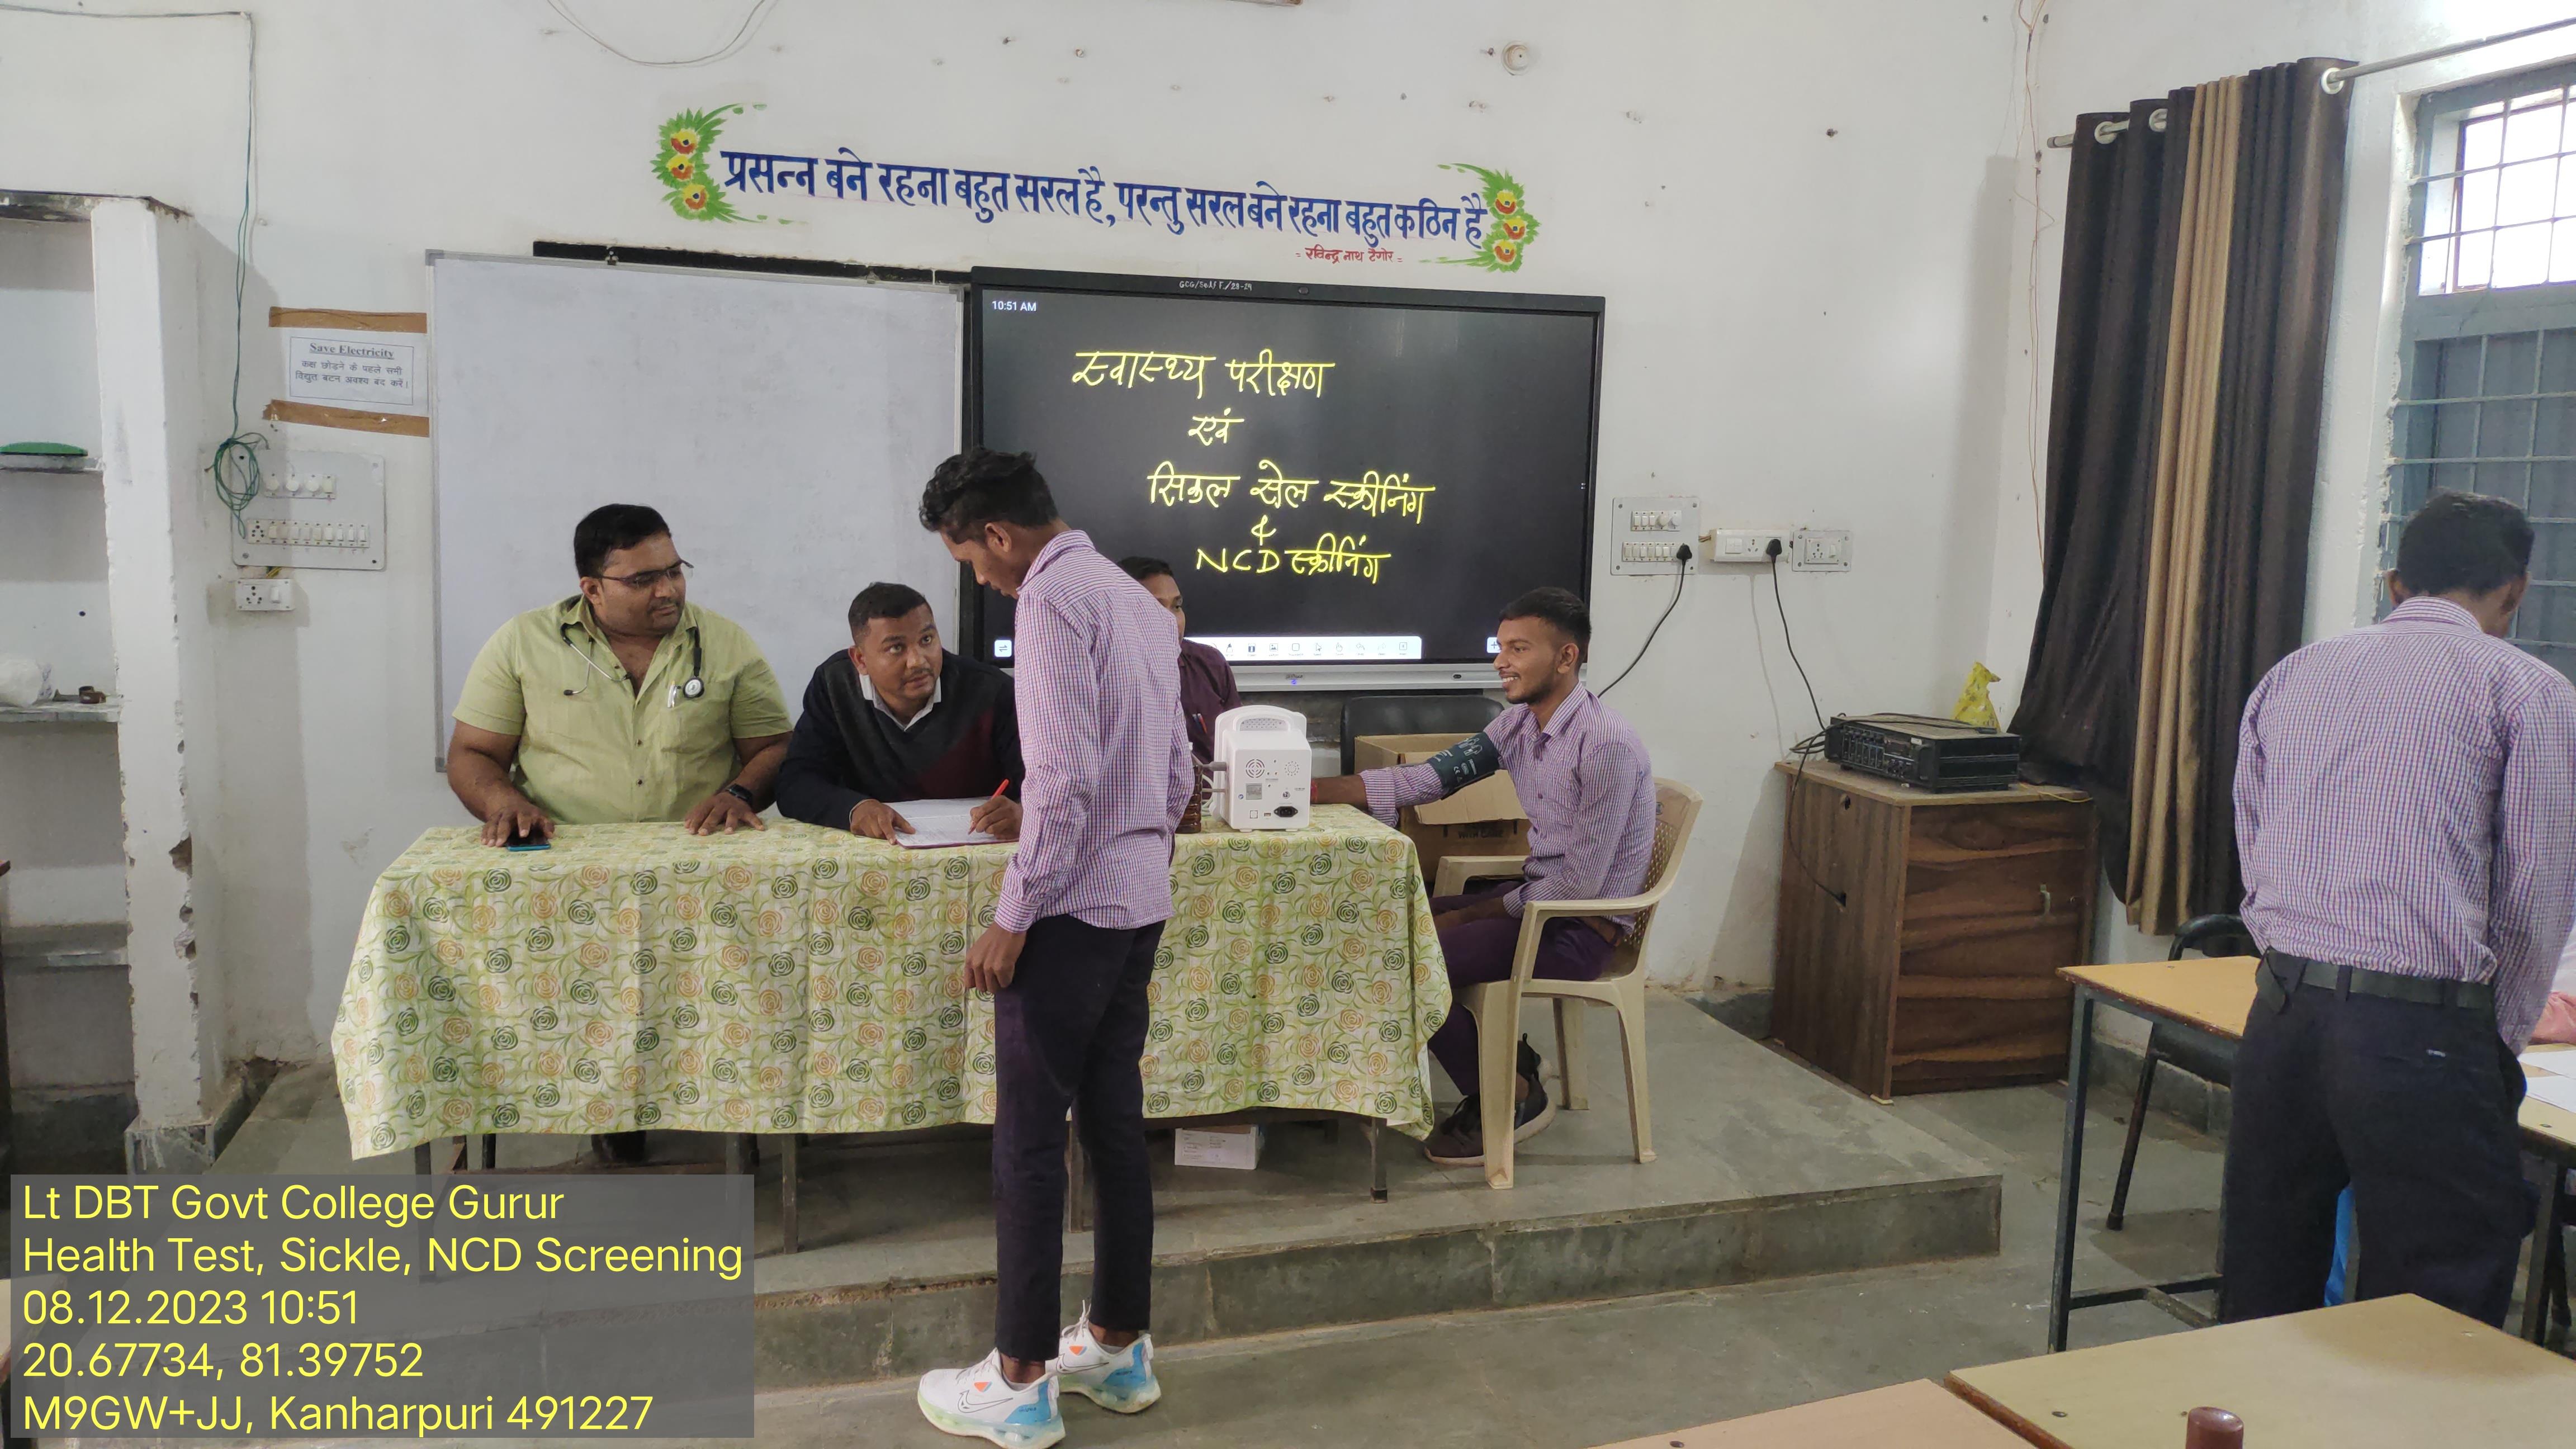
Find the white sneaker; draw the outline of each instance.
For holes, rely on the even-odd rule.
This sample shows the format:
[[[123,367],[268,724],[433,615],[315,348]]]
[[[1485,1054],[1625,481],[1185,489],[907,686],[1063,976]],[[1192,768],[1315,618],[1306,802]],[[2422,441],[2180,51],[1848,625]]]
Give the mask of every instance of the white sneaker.
[[[1161,1389],[1152,1369],[1151,1336],[1142,1334],[1128,1346],[1113,1351],[1102,1346],[1093,1333],[1086,1314],[1061,1332],[1058,1355],[1049,1362],[1049,1374],[1067,1392],[1079,1394],[1114,1412],[1134,1415],[1158,1403]]]
[[[1053,1373],[1045,1374],[1034,1384],[1017,1388],[1006,1380],[997,1349],[972,1368],[932,1371],[922,1376],[916,1401],[930,1424],[946,1433],[962,1437],[979,1437],[1008,1449],[1045,1449],[1060,1442],[1065,1434]]]

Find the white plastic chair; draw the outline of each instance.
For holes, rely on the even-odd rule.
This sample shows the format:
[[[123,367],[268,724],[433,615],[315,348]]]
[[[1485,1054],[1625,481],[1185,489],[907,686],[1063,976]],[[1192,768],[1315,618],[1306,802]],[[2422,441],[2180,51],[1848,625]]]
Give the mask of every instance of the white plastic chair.
[[[1685,784],[1656,778],[1657,820],[1646,885],[1638,895],[1617,899],[1531,901],[1525,904],[1511,978],[1468,988],[1461,1003],[1473,1012],[1479,1028],[1479,1073],[1485,1172],[1490,1187],[1502,1189],[1513,1186],[1514,1154],[1513,1129],[1521,1004],[1528,996],[1554,998],[1563,1104],[1574,1111],[1586,1108],[1578,1030],[1569,1009],[1581,1001],[1607,1005],[1618,1012],[1636,1160],[1652,1162],[1643,1018],[1645,1003],[1642,961],[1654,909],[1672,886],[1703,798]],[[1541,935],[1548,922],[1559,918],[1632,915],[1635,924],[1615,947],[1601,977],[1592,981],[1555,980],[1532,975]],[[1452,856],[1441,860],[1434,894],[1460,895],[1471,880],[1521,874],[1524,856]]]

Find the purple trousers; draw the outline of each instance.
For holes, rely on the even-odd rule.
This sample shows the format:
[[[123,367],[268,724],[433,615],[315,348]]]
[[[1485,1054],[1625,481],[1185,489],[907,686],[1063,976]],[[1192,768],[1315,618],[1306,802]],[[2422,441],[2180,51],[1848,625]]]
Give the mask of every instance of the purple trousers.
[[[1462,1092],[1473,1094],[1478,1090],[1478,1025],[1464,1003],[1465,988],[1509,979],[1523,922],[1517,916],[1500,916],[1445,928],[1439,935],[1456,1004],[1429,1042],[1429,1050]],[[1558,919],[1544,926],[1533,974],[1542,978],[1587,981],[1598,979],[1614,949],[1591,925],[1577,919]],[[1517,887],[1499,886],[1483,892],[1434,899],[1431,904],[1435,914],[1461,909]]]

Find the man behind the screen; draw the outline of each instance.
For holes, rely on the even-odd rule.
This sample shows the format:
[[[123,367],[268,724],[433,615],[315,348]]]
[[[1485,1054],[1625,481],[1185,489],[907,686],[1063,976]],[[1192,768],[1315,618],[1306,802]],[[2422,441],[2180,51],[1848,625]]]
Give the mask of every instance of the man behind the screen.
[[[1026,772],[1019,846],[1004,874],[993,921],[967,950],[965,987],[993,992],[997,1089],[993,1157],[998,1274],[995,1349],[974,1367],[925,1374],[916,1401],[936,1428],[1020,1449],[1041,1449],[1063,1438],[1058,1385],[1120,1413],[1140,1412],[1158,1400],[1148,1328],[1153,1213],[1140,1066],[1148,1025],[1148,984],[1171,903],[1172,840],[1195,784],[1169,613],[1062,518],[1031,457],[977,448],[942,463],[925,489],[919,517],[982,582],[1016,599],[1014,689]],[[1074,1103],[1097,1183],[1092,1293],[1084,1316],[1058,1332],[1067,1109]]]
[[[1139,555],[1121,559],[1118,566],[1141,584],[1169,613],[1180,639],[1181,703],[1192,749],[1200,760],[1213,759],[1213,724],[1220,715],[1242,704],[1229,662],[1217,648],[1186,638],[1187,616],[1183,595],[1170,564],[1161,559]]]

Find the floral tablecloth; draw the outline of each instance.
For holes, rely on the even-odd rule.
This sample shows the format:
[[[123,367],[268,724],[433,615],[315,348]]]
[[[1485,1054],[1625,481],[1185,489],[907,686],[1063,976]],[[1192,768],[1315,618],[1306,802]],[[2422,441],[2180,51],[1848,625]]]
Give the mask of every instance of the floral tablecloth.
[[[470,827],[427,831],[376,882],[331,1038],[355,1155],[377,1155],[462,1132],[588,1133],[643,1128],[741,1132],[871,1132],[993,1120],[995,1092],[991,999],[960,987],[964,949],[991,916],[1009,845],[909,851],[839,832],[774,820],[765,831],[701,839],[661,823],[562,828],[551,851],[509,853],[480,845]],[[1263,1107],[1354,1112],[1422,1136],[1431,1114],[1424,1045],[1452,1005],[1418,861],[1411,842],[1350,807],[1324,806],[1303,830],[1181,836],[1173,873],[1176,913],[1161,942],[1144,1070],[1149,1115],[1180,1118]]]

